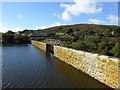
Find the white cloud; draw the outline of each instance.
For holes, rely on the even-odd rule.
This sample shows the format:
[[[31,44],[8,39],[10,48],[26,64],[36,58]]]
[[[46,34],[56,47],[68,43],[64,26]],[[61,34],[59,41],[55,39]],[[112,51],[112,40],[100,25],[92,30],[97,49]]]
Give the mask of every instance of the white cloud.
[[[8,31],[9,30],[13,31],[14,32],[22,31],[26,28],[14,27],[16,28],[10,28],[4,27],[0,27],[0,32],[3,32],[4,33]]]
[[[10,29],[15,32],[21,31],[25,29],[19,27],[15,27],[15,28]]]
[[[81,0],[73,0],[74,2],[74,4],[61,4],[59,5],[65,9],[63,13],[62,14],[61,16],[60,14],[60,18],[66,21],[71,21],[72,17],[72,15],[75,16],[79,16],[81,14],[94,14],[102,12],[102,7],[97,8],[97,4],[96,0],[91,0],[93,1],[89,0],[83,0],[85,1]]]
[[[93,24],[104,24],[106,22],[96,19],[90,19],[87,21]]]
[[[58,26],[62,25],[60,24],[62,23],[56,22],[55,23],[51,25],[51,27]]]
[[[113,15],[109,15],[108,18],[110,21],[110,23],[118,24],[118,18],[120,17]]]
[[[72,19],[71,15],[66,11],[64,11],[61,16],[61,19],[67,21],[71,21]]]
[[[2,33],[7,32],[7,28],[0,27],[0,33],[2,32],[4,32]]]
[[[59,26],[62,24],[58,22],[55,22],[55,23],[49,26],[42,26],[35,28],[38,29],[45,29],[50,27]]]
[[[19,14],[18,13],[17,18],[21,18],[23,17]]]
[[[6,31],[10,30],[14,32],[22,31],[26,29],[27,28],[22,28],[18,27],[10,28],[2,26],[1,25],[3,25],[0,21],[0,32],[6,33],[4,32],[8,32]],[[43,29],[56,26],[60,26],[62,24],[58,22],[54,22],[56,23],[49,25],[51,26],[42,26],[35,28],[38,29]]]
[[[67,12],[65,12],[67,11],[63,12],[61,16],[56,13],[54,13],[54,16],[58,16],[57,17],[62,19],[63,20],[67,21],[71,21],[72,19],[71,15]]]

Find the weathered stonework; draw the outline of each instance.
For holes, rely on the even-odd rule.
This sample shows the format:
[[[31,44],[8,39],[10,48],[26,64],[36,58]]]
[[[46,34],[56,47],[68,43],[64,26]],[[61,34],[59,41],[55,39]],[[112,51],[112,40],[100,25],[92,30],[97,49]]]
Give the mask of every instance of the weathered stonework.
[[[66,62],[66,63],[71,65],[79,70],[80,70],[86,73],[90,76],[107,85],[113,88],[118,88],[118,60],[119,62],[118,58],[110,58],[107,56],[95,54],[86,52],[80,51],[73,49],[71,49],[59,46],[54,46],[54,53],[55,57],[56,57],[65,62]]]
[[[120,88],[120,83],[118,83],[118,78],[120,81],[120,77],[118,76],[118,72],[120,76],[120,60],[117,58],[110,58],[107,56],[95,54],[82,51],[69,48],[67,48],[59,46],[54,46],[54,56],[65,62],[70,65],[78,69],[79,70],[83,71],[85,73],[101,82],[113,88]],[[42,50],[46,51],[46,43],[39,42],[35,41],[31,41],[33,42],[31,43]]]
[[[44,51],[46,51],[46,43],[35,41],[32,40],[31,42],[32,44],[33,45],[39,48]]]

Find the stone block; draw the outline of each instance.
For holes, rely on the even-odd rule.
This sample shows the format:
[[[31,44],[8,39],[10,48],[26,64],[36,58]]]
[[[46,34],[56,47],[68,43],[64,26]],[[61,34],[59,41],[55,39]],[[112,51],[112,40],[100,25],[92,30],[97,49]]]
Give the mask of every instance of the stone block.
[[[108,58],[108,65],[111,65],[118,66],[118,60],[113,58]]]
[[[108,57],[109,56],[99,55],[100,61],[104,63],[107,63]]]
[[[118,78],[114,73],[112,76],[111,74],[108,78],[112,80],[112,81],[116,81],[117,83]]]

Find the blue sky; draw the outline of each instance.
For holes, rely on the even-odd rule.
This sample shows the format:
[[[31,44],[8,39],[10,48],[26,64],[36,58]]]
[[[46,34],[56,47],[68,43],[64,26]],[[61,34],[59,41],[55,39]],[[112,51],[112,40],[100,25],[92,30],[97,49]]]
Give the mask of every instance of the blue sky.
[[[2,21],[0,21],[0,26],[1,24],[2,28],[0,32],[5,32],[8,30],[17,31],[25,29],[42,29],[54,26],[65,25],[76,24],[80,24],[84,23],[89,24],[94,24],[113,25],[117,25],[118,17],[118,11],[117,2],[90,2],[90,0],[87,0],[87,2],[79,2],[78,0],[74,0],[74,2],[52,2],[3,2],[2,5]]]

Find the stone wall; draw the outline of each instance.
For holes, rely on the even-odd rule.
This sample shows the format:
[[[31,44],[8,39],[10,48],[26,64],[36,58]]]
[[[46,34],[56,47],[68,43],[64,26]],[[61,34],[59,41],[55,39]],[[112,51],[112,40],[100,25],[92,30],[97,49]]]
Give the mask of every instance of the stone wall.
[[[54,56],[65,62],[70,65],[78,69],[79,70],[80,70],[92,77],[101,82],[113,88],[120,88],[117,86],[120,86],[120,83],[118,83],[118,74],[119,76],[120,74],[120,60],[117,58],[111,58],[107,56],[95,54],[82,51],[68,48],[63,47],[59,46],[54,46]],[[37,47],[41,49],[42,50],[46,51],[46,43],[34,41],[31,41],[32,44]],[[118,73],[119,70],[119,74]],[[119,78],[120,80],[120,77]]]
[[[39,48],[44,51],[46,51],[46,43],[35,41],[32,40],[31,42],[32,44],[33,45]]]
[[[107,56],[100,55],[86,52],[80,51],[73,49],[63,47],[59,46],[54,46],[54,53],[55,57],[56,57],[65,62],[66,62],[66,63],[71,65],[79,70],[83,71],[84,72],[90,76],[107,85],[113,88],[118,88],[118,64],[120,64],[118,61],[119,61],[118,58],[110,58]]]

